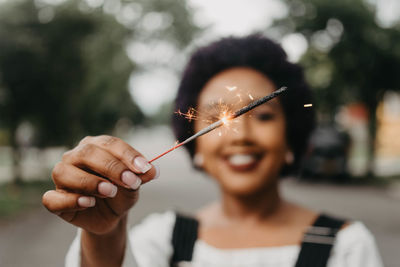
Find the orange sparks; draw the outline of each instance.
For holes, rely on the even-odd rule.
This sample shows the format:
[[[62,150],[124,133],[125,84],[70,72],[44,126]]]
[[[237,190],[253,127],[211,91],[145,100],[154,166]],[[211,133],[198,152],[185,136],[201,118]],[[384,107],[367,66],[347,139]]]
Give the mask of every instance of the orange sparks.
[[[248,94],[249,98],[252,100],[254,100],[253,96],[250,94]]]
[[[190,123],[193,120],[197,119],[198,117],[196,114],[197,111],[193,108],[189,108],[189,110],[185,113],[184,113],[179,110],[175,112],[176,114],[180,115],[189,120]]]
[[[305,109],[306,108],[311,107],[314,105],[312,104],[304,104]]]
[[[177,114],[188,120],[190,122],[194,120],[199,120],[208,123],[213,123],[218,120],[222,120],[223,124],[228,124],[231,116],[232,114],[232,106],[228,104],[224,103],[222,99],[219,99],[217,103],[213,103],[211,106],[212,108],[200,113],[196,109],[192,108],[189,108],[187,112],[183,112],[179,110],[174,113]]]
[[[226,87],[229,91],[233,91],[237,89],[237,87],[235,86],[226,86]]]

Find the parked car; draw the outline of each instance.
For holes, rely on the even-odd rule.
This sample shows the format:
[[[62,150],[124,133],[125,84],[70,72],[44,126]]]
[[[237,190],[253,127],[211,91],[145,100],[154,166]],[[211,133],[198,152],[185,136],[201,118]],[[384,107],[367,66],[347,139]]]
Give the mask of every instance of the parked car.
[[[337,181],[343,181],[349,178],[347,168],[349,145],[350,147],[350,138],[347,133],[339,130],[332,125],[318,126],[317,128],[311,136],[309,148],[304,160],[302,167],[302,173],[301,177],[304,179],[329,179]]]

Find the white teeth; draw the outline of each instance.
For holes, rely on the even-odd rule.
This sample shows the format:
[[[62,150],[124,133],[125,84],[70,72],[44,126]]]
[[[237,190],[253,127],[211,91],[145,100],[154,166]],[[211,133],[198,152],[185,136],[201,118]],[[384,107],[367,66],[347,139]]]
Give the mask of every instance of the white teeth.
[[[228,157],[228,160],[230,164],[235,165],[244,165],[249,164],[255,161],[256,159],[254,155],[246,154],[236,154]]]

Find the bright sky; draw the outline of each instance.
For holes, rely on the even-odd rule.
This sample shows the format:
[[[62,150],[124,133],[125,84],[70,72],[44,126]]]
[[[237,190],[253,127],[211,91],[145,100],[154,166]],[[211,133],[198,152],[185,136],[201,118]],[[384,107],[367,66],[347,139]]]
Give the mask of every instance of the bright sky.
[[[259,30],[264,30],[269,26],[270,26],[274,18],[279,18],[284,16],[288,13],[285,6],[280,0],[254,0],[250,1],[236,0],[220,0],[216,1],[212,0],[189,0],[190,5],[197,9],[194,19],[197,24],[205,26],[211,24],[212,26],[210,33],[216,36],[224,36],[228,34],[245,35],[252,31]]]

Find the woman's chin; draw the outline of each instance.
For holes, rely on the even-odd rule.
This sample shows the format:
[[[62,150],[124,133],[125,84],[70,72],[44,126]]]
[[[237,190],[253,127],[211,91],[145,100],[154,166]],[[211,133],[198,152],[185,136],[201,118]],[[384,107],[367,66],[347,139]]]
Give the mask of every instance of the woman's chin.
[[[234,195],[240,197],[248,197],[253,196],[260,192],[260,191],[264,191],[268,186],[266,182],[267,181],[263,181],[252,179],[247,179],[243,177],[238,179],[231,177],[231,179],[227,182],[220,181],[220,185],[222,190],[227,193],[231,195]]]

